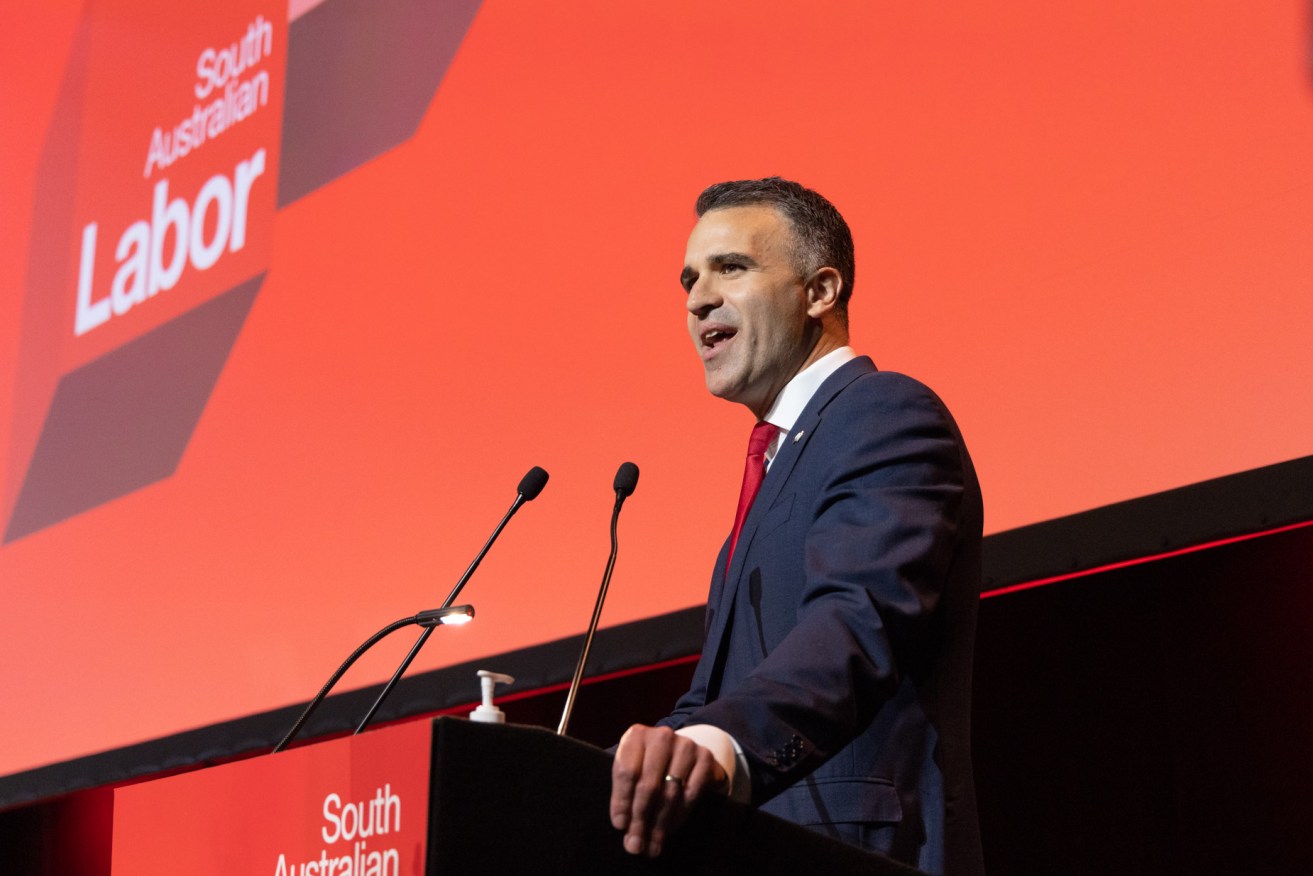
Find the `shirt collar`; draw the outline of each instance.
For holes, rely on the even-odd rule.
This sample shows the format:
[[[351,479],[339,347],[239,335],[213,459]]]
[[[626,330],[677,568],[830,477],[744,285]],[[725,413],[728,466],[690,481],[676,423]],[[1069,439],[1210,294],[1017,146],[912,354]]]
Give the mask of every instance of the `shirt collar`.
[[[767,459],[772,461],[782,436],[790,432],[805,408],[824,381],[843,365],[857,356],[850,346],[843,346],[823,356],[794,376],[779,394],[763,419],[780,429],[780,434],[767,450]]]

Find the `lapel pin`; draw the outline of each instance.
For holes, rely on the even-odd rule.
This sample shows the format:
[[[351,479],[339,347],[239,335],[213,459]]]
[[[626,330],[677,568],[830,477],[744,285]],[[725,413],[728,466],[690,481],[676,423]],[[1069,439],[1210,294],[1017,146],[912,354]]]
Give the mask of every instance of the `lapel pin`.
[[[797,443],[802,439],[805,434],[805,430],[801,430],[793,435],[792,439],[793,443]]]

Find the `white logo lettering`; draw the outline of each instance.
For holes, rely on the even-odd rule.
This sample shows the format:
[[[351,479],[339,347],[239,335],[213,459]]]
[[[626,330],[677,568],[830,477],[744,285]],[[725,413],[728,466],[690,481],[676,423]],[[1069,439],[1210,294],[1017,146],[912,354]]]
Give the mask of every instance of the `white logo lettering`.
[[[114,253],[118,264],[109,296],[93,301],[94,266],[98,227],[94,221],[84,228],[78,277],[77,302],[74,331],[79,336],[107,322],[113,316],[121,316],[148,298],[176,286],[188,264],[201,272],[216,265],[225,250],[236,253],[245,247],[250,194],[254,181],[266,172],[266,150],[260,147],[250,159],[236,164],[231,182],[225,174],[217,174],[205,182],[191,205],[181,198],[169,199],[169,181],[163,178],[154,187],[150,221],[140,220],[131,224],[121,236]],[[213,212],[213,231],[206,237],[206,219]],[[166,252],[171,237],[172,249]]]

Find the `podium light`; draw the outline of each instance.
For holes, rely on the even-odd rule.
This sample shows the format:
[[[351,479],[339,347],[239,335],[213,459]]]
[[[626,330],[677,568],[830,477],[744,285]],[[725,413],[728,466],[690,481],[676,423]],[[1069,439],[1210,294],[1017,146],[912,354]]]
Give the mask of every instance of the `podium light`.
[[[475,612],[473,605],[460,605],[420,612],[415,617],[415,623],[423,627],[429,628],[441,625],[463,625],[468,623],[474,618]]]

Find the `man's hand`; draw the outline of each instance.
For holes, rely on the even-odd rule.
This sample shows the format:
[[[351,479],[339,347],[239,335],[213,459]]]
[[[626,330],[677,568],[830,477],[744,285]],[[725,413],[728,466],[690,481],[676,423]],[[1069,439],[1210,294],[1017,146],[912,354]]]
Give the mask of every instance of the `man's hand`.
[[[705,792],[728,794],[728,777],[709,750],[667,728],[633,725],[626,731],[617,748],[612,773],[611,819],[614,828],[625,832],[624,847],[631,854],[658,855],[668,834],[682,823],[693,803]]]

